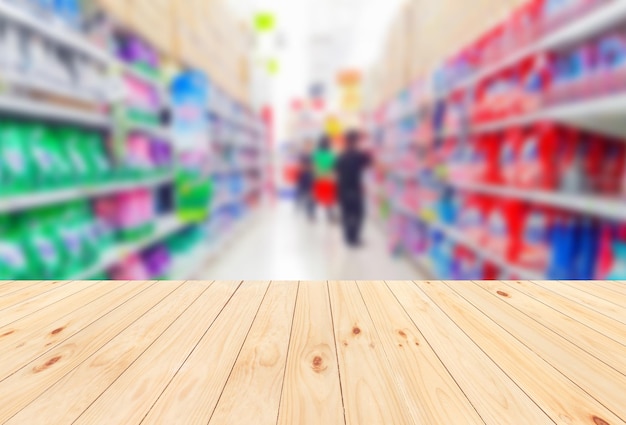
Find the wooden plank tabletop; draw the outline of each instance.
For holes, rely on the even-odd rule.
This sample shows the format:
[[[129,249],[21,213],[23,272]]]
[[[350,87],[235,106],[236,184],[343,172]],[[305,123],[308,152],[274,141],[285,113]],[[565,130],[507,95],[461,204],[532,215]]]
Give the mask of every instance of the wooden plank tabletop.
[[[626,282],[214,282],[101,282],[0,282],[0,424],[229,424],[393,425],[408,424],[626,424]]]

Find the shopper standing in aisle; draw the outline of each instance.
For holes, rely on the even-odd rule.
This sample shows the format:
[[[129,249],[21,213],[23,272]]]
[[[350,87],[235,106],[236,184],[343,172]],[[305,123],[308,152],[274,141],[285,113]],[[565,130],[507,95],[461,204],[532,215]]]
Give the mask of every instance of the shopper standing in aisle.
[[[337,161],[336,168],[339,204],[341,211],[341,219],[344,236],[346,243],[352,247],[357,247],[362,244],[361,235],[361,231],[365,215],[365,193],[362,182],[364,173],[371,164],[372,160],[368,154],[360,150],[359,145],[361,138],[361,134],[355,130],[351,130],[346,133],[345,138],[345,150],[340,156]]]
[[[311,221],[315,221],[315,210],[316,208],[313,190],[315,182],[315,176],[313,166],[313,142],[307,142],[299,157],[299,166],[297,186],[297,200],[298,208],[302,207]]]
[[[330,222],[335,222],[334,209],[336,201],[336,187],[334,171],[336,160],[336,155],[332,150],[330,137],[324,135],[320,140],[317,150],[313,153],[313,163],[315,175],[315,180],[314,195],[317,203],[327,210],[328,218]]]

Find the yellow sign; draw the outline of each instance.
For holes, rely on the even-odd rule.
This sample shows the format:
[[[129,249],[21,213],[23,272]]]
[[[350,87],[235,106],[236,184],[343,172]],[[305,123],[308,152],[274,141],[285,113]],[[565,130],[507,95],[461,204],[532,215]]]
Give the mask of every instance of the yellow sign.
[[[336,137],[342,134],[342,126],[341,122],[337,117],[331,116],[326,119],[326,121],[325,128],[328,135],[332,137]]]

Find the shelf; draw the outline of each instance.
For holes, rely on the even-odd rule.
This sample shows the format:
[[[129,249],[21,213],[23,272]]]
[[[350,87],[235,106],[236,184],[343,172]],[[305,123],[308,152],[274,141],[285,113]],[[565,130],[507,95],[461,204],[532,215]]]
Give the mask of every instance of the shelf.
[[[122,244],[106,252],[98,262],[71,279],[72,280],[84,280],[89,279],[95,275],[106,271],[131,254],[140,252],[169,236],[186,227],[188,223],[181,221],[176,215],[172,214],[164,217],[157,220],[156,228],[153,234],[137,242]]]
[[[419,214],[411,209],[397,203],[392,205],[394,209],[398,212],[409,217],[416,218],[423,222],[432,228],[441,232],[456,243],[464,246],[472,250],[481,258],[490,262],[509,274],[516,276],[522,279],[531,280],[543,280],[545,277],[534,271],[510,264],[493,252],[487,251],[479,244],[466,237],[463,233],[451,226],[439,222],[422,219]]]
[[[112,62],[112,58],[102,49],[98,46],[89,42],[85,36],[72,29],[52,20],[45,20],[32,15],[4,1],[0,1],[0,16],[38,33],[49,40],[76,51],[105,66],[110,66]]]
[[[508,56],[492,65],[484,67],[483,71],[478,71],[473,75],[460,82],[440,96],[444,98],[456,91],[466,89],[476,84],[485,78],[516,63],[531,55],[542,52],[564,48],[589,38],[626,20],[626,2],[619,0],[613,0],[604,5],[599,7],[585,15],[543,37],[538,41],[527,46],[516,49]]]
[[[446,184],[459,189],[472,191],[495,196],[510,198],[514,198],[576,212],[619,221],[626,221],[626,200],[614,199],[608,197],[604,197],[582,194],[571,194],[539,190],[527,190],[489,185],[469,183],[452,182]]]
[[[125,126],[130,132],[134,131],[144,133],[159,139],[166,141],[171,141],[172,135],[170,129],[165,127],[143,123],[131,120],[126,120]]]
[[[55,105],[34,100],[12,96],[0,95],[0,113],[17,114],[17,115],[47,120],[64,123],[72,123],[83,126],[101,129],[107,129],[111,127],[111,123],[109,117],[103,113],[83,111],[58,105]]]
[[[63,203],[75,200],[98,197],[135,189],[140,188],[155,187],[173,180],[173,175],[166,176],[148,179],[142,181],[121,183],[121,182],[106,184],[99,186],[65,189],[52,190],[7,197],[0,197],[0,213],[10,213],[51,205]]]
[[[83,103],[110,103],[111,99],[107,97],[104,93],[100,94],[79,86],[73,86],[59,82],[48,81],[41,77],[34,75],[29,75],[26,73],[20,73],[13,71],[0,71],[0,81],[3,85],[7,85],[31,91],[40,92]]]
[[[523,126],[542,121],[558,122],[575,126],[579,128],[621,138],[626,138],[626,93],[603,96],[561,105],[546,108],[530,113],[482,124],[474,125],[469,132],[475,134],[493,132],[517,126]]]

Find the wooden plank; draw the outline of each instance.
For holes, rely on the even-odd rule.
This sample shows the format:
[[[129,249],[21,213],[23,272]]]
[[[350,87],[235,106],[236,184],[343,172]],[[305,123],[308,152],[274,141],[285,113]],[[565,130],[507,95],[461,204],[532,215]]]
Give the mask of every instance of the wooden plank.
[[[483,421],[419,330],[411,320],[385,284],[381,282],[358,282],[359,289],[367,306],[382,344],[383,349],[390,362],[389,373],[394,376],[397,384],[401,390],[415,423],[432,424],[483,424]]]
[[[419,324],[419,328],[428,343],[434,350],[483,419],[487,424],[500,425],[508,424],[515,425],[523,423],[532,424],[553,424],[553,422],[515,382],[499,368],[497,364],[483,352],[481,348],[456,325],[431,299],[412,282],[388,282],[388,285],[415,324]]]
[[[95,352],[151,309],[155,305],[177,288],[181,283],[165,285],[142,282],[126,283],[127,291],[131,292],[137,286],[144,288],[148,284],[148,288],[140,292],[140,296],[135,296],[118,306],[111,306],[111,311],[100,319],[35,360],[29,363],[0,383],[0,399],[4,401],[0,407],[0,423],[5,422],[38,397],[48,388],[69,372],[88,358]]]
[[[477,285],[456,285],[454,290],[506,330],[513,334],[517,339],[590,394],[622,419],[626,419],[626,405],[623,391],[626,387],[626,376],[616,373],[615,370],[556,333],[512,307],[501,299],[485,296],[485,291]],[[499,298],[507,298],[507,293],[499,295]]]
[[[0,381],[19,369],[25,364],[37,358],[57,345],[81,330],[118,305],[147,287],[136,284],[130,291],[117,290],[127,284],[123,282],[102,282],[63,300],[68,302],[61,302],[53,304],[6,327],[0,329],[0,335],[5,335],[0,341]]]
[[[0,298],[0,311],[18,303],[28,300],[28,299],[64,286],[71,282],[63,281],[44,281],[40,282],[17,282],[14,284],[19,285],[16,290],[10,293],[5,293],[5,295]]]
[[[589,281],[590,284],[600,286],[620,294],[623,296],[626,296],[626,282],[622,281]]]
[[[227,380],[269,286],[269,282],[245,282],[233,299],[227,306],[198,344],[196,348],[182,366],[174,378],[146,416],[144,424],[189,424],[194,423],[203,424],[208,423],[223,390]],[[142,417],[136,417],[134,412],[130,411],[133,420],[125,420],[119,423],[132,424]],[[145,412],[143,405],[141,411]],[[86,421],[82,423],[93,423]]]
[[[346,424],[380,424],[387,423],[396,425],[414,423],[403,400],[399,389],[391,377],[385,372],[390,368],[364,302],[361,297],[355,282],[329,282],[329,289],[337,350],[340,375],[344,403]]]
[[[616,286],[609,288],[605,287],[604,282],[576,281],[571,281],[566,283],[584,292],[603,299],[612,303],[617,304],[622,306],[626,305],[626,293],[622,294],[619,290],[615,290]]]
[[[278,422],[279,425],[320,425],[337,425],[344,424],[343,408],[335,344],[328,292],[326,282],[301,282],[299,289],[294,315],[292,334],[287,362]]]
[[[95,400],[175,321],[210,287],[210,283],[191,282],[184,284],[155,306],[145,315],[139,319],[51,387],[5,424],[38,424],[44,417],[47,424],[71,424]],[[216,293],[210,291],[199,301],[203,309]]]
[[[626,376],[626,347],[601,333],[580,323],[569,317],[504,284],[497,282],[481,282],[477,284],[493,296],[517,309],[532,319],[548,328],[616,370]],[[626,335],[626,326],[622,326],[623,331]],[[503,292],[506,296],[502,296]]]
[[[586,292],[582,291],[571,285],[563,282],[551,281],[534,281],[534,283],[554,292],[562,295],[572,301],[582,304],[623,324],[626,324],[626,307],[618,305],[614,303],[595,296]]]
[[[488,356],[527,394],[557,423],[586,424],[595,425],[599,423],[619,424],[623,422],[614,414],[534,352],[495,322],[489,319],[482,311],[470,304],[453,289],[463,286],[474,286],[472,282],[454,282],[447,286],[443,284],[430,285],[421,283],[419,287],[471,338],[475,341]]]
[[[502,282],[539,301],[544,303],[554,309],[565,314],[574,319],[598,331],[620,343],[626,345],[623,334],[624,332],[624,325],[588,307],[572,301],[559,294],[544,288],[528,281],[513,281],[509,282]]]
[[[44,293],[13,305],[0,312],[0,327],[4,327],[31,314],[37,312],[69,297],[99,284],[101,282],[93,281],[76,284],[71,284],[60,287],[56,290],[50,292]],[[103,281],[102,283],[108,283]]]
[[[45,283],[45,281],[38,280],[30,281],[16,280],[18,281],[4,281],[0,287],[0,298],[11,294],[15,292],[20,291],[32,286],[39,285]]]
[[[3,286],[10,284],[16,281],[8,280],[10,281],[0,281],[0,292],[1,294],[3,290],[2,289]]]
[[[272,282],[266,296],[249,333],[209,423],[217,425],[228,424],[236,424],[275,425],[277,420],[293,318],[295,303],[299,285],[294,282]]]

